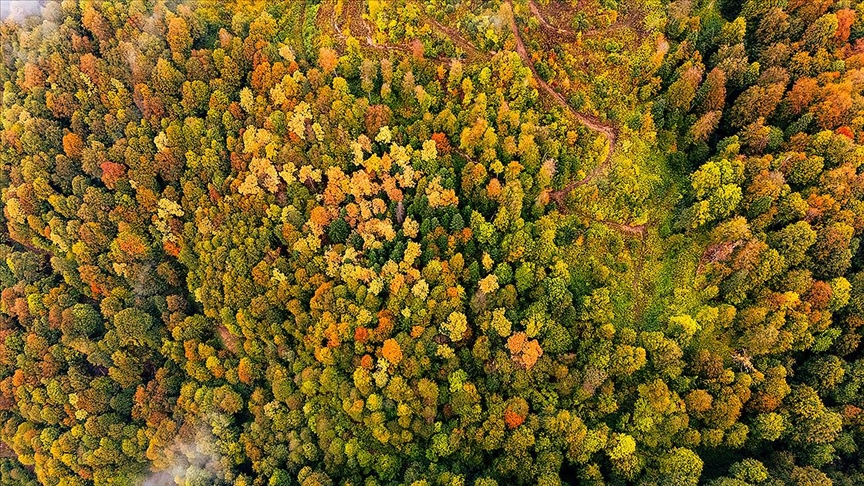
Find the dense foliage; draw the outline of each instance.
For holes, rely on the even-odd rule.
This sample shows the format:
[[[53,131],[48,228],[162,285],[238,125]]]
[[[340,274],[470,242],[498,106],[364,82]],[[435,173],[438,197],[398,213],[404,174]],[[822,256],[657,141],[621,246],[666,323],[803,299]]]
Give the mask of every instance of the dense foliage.
[[[0,195],[0,484],[474,485],[571,484],[854,485],[864,480],[864,359],[861,348],[864,288],[864,3],[850,0],[500,0],[227,2],[156,0],[49,2],[38,18],[0,23]]]

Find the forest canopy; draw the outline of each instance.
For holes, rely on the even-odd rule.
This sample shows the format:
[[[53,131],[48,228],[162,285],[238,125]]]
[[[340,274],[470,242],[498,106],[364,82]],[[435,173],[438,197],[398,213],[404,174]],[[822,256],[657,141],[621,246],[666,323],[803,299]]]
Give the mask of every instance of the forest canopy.
[[[36,16],[15,15],[0,23],[0,485],[366,485],[455,486],[615,484],[745,486],[864,484],[864,366],[864,248],[864,2],[849,0],[294,0],[288,1],[46,0]]]

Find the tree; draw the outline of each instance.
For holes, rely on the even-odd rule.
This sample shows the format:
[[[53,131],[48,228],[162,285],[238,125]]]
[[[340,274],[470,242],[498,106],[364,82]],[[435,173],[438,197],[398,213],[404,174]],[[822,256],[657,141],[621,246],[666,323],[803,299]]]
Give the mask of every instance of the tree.
[[[789,225],[773,234],[769,240],[774,248],[777,248],[789,266],[794,266],[804,261],[807,251],[817,242],[817,234],[806,221],[800,221],[793,224]]]
[[[659,471],[663,482],[667,482],[670,484],[698,484],[703,468],[703,462],[699,456],[690,449],[682,448],[674,448],[668,453],[661,457]]]
[[[817,266],[813,269],[816,274],[827,278],[843,274],[850,267],[852,254],[850,247],[854,233],[854,229],[843,223],[833,223],[826,226],[819,232],[816,242],[812,248],[811,253]]]
[[[832,13],[824,15],[808,26],[807,29],[802,37],[802,41],[809,50],[814,51],[821,47],[829,45],[829,41],[838,30],[839,24],[837,15]]]
[[[117,333],[117,337],[122,345],[152,345],[157,343],[158,334],[151,316],[136,308],[128,308],[122,310],[114,315],[113,319],[114,327]]]
[[[325,74],[332,74],[336,67],[338,62],[338,57],[336,51],[330,48],[324,47],[319,52],[318,60],[318,64]]]
[[[188,26],[183,17],[174,17],[168,21],[168,30],[167,41],[175,58],[175,62],[180,62],[179,60],[188,55],[192,45],[193,40]]]

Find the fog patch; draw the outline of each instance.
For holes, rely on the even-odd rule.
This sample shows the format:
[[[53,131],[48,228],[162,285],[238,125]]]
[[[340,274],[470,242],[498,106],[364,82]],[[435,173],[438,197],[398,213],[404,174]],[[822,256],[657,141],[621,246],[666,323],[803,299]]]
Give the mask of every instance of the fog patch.
[[[43,0],[0,0],[0,20],[10,20],[14,22],[21,22],[32,16],[36,16],[41,15],[42,8],[49,2]]]
[[[224,474],[224,470],[221,464],[222,459],[217,441],[208,423],[201,421],[194,427],[186,426],[182,427],[172,443],[161,452],[161,460],[154,461],[154,468],[160,467],[142,481],[141,486],[209,485],[220,484]],[[225,418],[215,414],[211,417],[215,423],[224,422]],[[161,463],[161,467],[155,465]]]

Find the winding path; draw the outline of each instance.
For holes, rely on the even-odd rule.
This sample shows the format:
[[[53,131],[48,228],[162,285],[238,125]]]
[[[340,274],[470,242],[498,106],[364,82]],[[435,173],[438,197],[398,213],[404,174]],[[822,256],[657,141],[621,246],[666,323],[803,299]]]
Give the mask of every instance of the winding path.
[[[583,38],[600,36],[626,28],[634,28],[638,29],[638,24],[633,16],[628,17],[621,21],[615,23],[606,28],[591,28],[578,31],[557,27],[546,20],[540,9],[533,0],[529,0],[528,5],[532,13],[537,19],[540,26],[547,31],[557,35],[567,42],[577,42]]]
[[[366,32],[364,39],[366,45],[371,48],[384,51],[389,50],[407,52],[412,52],[409,46],[400,44],[396,45],[378,45],[371,36],[372,30],[367,21],[362,18],[363,7],[362,0],[347,0],[344,5],[342,14],[346,19],[348,26],[351,27],[352,21],[363,26]],[[347,38],[338,24],[335,8],[331,15],[331,21],[334,32],[338,39],[344,43]],[[352,27],[352,35],[360,35],[359,31],[355,33]]]
[[[346,0],[342,15],[349,26],[355,26],[351,29],[353,35],[364,35],[359,32],[354,32],[357,25],[362,25],[365,35],[363,39],[368,47],[383,51],[389,50],[409,53],[413,51],[411,46],[407,44],[378,44],[372,37],[372,28],[369,21],[363,18],[364,7],[363,0]],[[471,41],[466,38],[456,29],[447,26],[423,12],[422,4],[418,4],[418,10],[421,18],[463,50],[468,61],[474,58],[488,58]],[[338,24],[337,17],[334,10],[331,14],[331,23],[335,34],[340,41],[344,42],[346,38]],[[452,61],[450,57],[438,57],[436,61]]]
[[[539,86],[575,118],[590,129],[600,133],[606,138],[609,148],[606,156],[603,161],[599,164],[587,175],[583,179],[572,181],[560,190],[551,192],[550,197],[556,204],[560,212],[567,212],[564,203],[564,199],[572,190],[589,182],[600,175],[604,171],[611,166],[611,160],[616,147],[618,132],[617,128],[610,124],[602,122],[595,116],[579,112],[572,108],[561,93],[555,90],[539,76],[531,59],[526,49],[515,19],[512,3],[508,0],[507,3],[510,8],[509,25],[515,39],[517,52],[524,62],[531,70]]]
[[[457,29],[443,25],[436,19],[422,12],[424,11],[420,7],[421,17],[425,21],[446,35],[454,44],[463,49],[467,58],[480,57],[484,57],[472,42],[464,37]]]
[[[565,197],[576,188],[586,184],[596,178],[611,166],[612,157],[617,145],[618,129],[610,124],[603,122],[593,115],[582,113],[572,108],[561,93],[555,90],[539,76],[529,56],[516,23],[512,3],[508,0],[507,2],[510,8],[509,25],[515,39],[517,52],[524,62],[531,70],[539,86],[575,118],[590,129],[599,133],[606,138],[609,147],[605,159],[582,179],[572,181],[560,190],[551,192],[549,198],[555,202],[560,213],[566,213]],[[595,220],[619,232],[644,239],[646,235],[646,228],[645,224],[631,225],[605,220]],[[531,1],[532,10],[537,9]]]
[[[528,4],[532,13],[543,28],[566,38],[570,41],[574,40],[578,37],[573,32],[568,30],[559,28],[552,25],[546,20],[535,3],[529,0]]]

